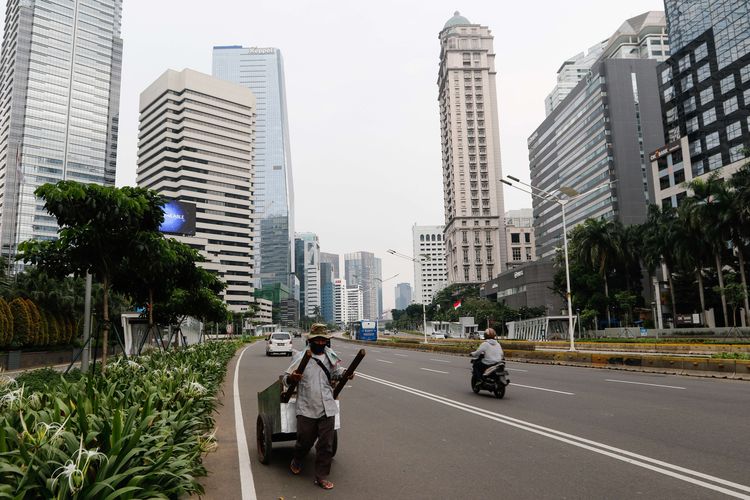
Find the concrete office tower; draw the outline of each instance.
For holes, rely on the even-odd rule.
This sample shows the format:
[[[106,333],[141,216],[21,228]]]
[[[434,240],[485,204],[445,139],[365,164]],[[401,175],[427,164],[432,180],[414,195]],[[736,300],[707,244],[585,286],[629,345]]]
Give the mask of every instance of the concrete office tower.
[[[320,247],[318,237],[315,233],[297,233],[295,241],[295,245],[296,273],[300,283],[300,308],[301,314],[310,318],[321,315],[321,303],[320,288],[321,284],[320,269]]]
[[[254,220],[253,215],[253,148],[256,100],[249,89],[188,69],[179,72],[169,69],[141,93],[137,180],[138,186],[154,190],[166,197],[196,204],[196,235],[175,237],[199,250],[206,260],[201,266],[218,274],[227,284],[224,299],[228,307],[235,312],[245,311],[253,301]]]
[[[334,279],[333,286],[333,311],[334,323],[341,328],[345,328],[349,320],[347,285],[346,280],[338,278],[340,279]]]
[[[601,58],[610,59],[651,59],[664,62],[670,55],[670,47],[666,29],[666,18],[663,11],[649,11],[625,21],[607,41]]]
[[[578,83],[582,79],[588,75],[591,67],[601,55],[607,44],[606,40],[593,46],[586,51],[579,53],[563,62],[557,72],[557,83],[552,91],[545,99],[545,111],[547,116],[561,103]]]
[[[334,291],[333,286],[334,278],[332,265],[328,262],[320,262],[320,282],[321,310],[321,315],[325,323],[334,323]]]
[[[528,139],[531,184],[535,187],[553,193],[564,187],[584,193],[609,181],[617,183],[577,198],[566,205],[567,231],[589,218],[619,219],[625,225],[644,222],[649,200],[649,183],[646,173],[648,152],[664,143],[655,67],[658,63],[655,59],[607,58],[609,46],[599,61],[591,67],[591,76],[580,82],[568,96],[542,123]],[[561,210],[559,204],[534,197],[533,203],[536,256],[543,259],[551,258],[563,243]],[[648,13],[629,20],[625,25],[636,32],[658,33],[666,28],[661,13]],[[618,47],[621,38],[617,33],[611,38]]]
[[[677,206],[686,195],[685,183],[715,172],[722,178],[728,178],[747,161],[742,149],[750,149],[750,24],[750,6],[747,1],[729,0],[696,1],[690,2],[667,0],[665,4],[673,55],[658,70],[665,134],[662,147],[651,154],[651,174],[655,191],[655,204]]]
[[[294,244],[294,196],[283,61],[281,51],[275,48],[247,48],[239,46],[216,46],[213,51],[213,76],[241,85],[252,90],[257,100],[257,112],[255,153],[255,178],[254,183],[256,227],[255,244],[260,251],[256,253],[256,267],[258,271],[259,287],[281,283],[294,289]]]
[[[412,286],[408,283],[398,283],[395,288],[395,309],[399,310],[403,310],[411,304],[412,300]]]
[[[447,22],[439,35],[441,47],[438,79],[444,194],[446,261],[449,283],[479,283],[494,276],[507,260],[503,221],[504,205],[502,188],[499,181],[502,177],[499,134],[495,60],[492,35],[488,27],[471,23],[457,12]],[[418,294],[416,300],[424,300]]]
[[[369,319],[373,320],[379,318],[378,301],[379,290],[381,289],[382,285],[381,267],[378,259],[370,252],[361,251],[352,253],[345,254],[344,258],[345,270],[345,277],[346,281],[350,287],[360,286],[363,294],[363,307],[362,309],[363,319]]]
[[[513,210],[506,212],[505,217],[505,222],[506,238],[508,245],[508,251],[509,259],[505,266],[508,269],[514,268],[536,259],[534,231],[533,226],[533,211],[530,207],[525,209]]]
[[[348,313],[347,318],[349,323],[362,320],[363,319],[367,319],[363,314],[363,291],[359,286],[347,288],[346,292],[347,294],[347,309]]]
[[[47,0],[8,0],[0,65],[1,79],[0,126],[0,253],[13,263],[18,243],[31,239],[55,239],[59,226],[33,194],[38,185],[66,180],[114,186],[115,179],[122,55],[121,22],[122,0],[77,1],[54,2]]]
[[[420,226],[414,225],[412,229],[413,243],[413,257],[421,263],[414,263],[414,289],[413,302],[423,304],[430,304],[435,294],[448,285],[448,275],[446,265],[446,250],[444,237],[444,226]],[[481,233],[482,241],[486,243],[491,237],[491,230],[483,229]],[[481,243],[476,251],[480,255],[474,255],[475,259],[480,262],[484,261],[482,254]],[[493,255],[489,254],[486,258],[488,259],[488,265],[495,262]]]
[[[335,254],[331,253],[321,252],[320,255],[320,259],[321,263],[327,263],[331,264],[333,273],[335,278],[341,278],[340,269],[340,258],[339,254]]]

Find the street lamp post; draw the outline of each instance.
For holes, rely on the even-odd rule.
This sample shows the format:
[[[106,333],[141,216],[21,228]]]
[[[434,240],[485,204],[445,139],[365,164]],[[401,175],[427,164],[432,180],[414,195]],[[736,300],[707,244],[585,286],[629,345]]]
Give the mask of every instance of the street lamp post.
[[[501,182],[540,199],[550,202],[554,202],[560,205],[562,217],[563,242],[566,280],[566,292],[568,315],[568,324],[570,347],[569,351],[575,351],[571,290],[566,219],[566,204],[573,200],[599,190],[605,186],[609,186],[614,181],[609,181],[583,193],[579,193],[574,189],[566,186],[560,187],[559,192],[567,196],[567,198],[561,198],[554,194],[521,181],[517,178],[509,175],[507,177],[512,181],[526,186],[531,189],[524,189],[505,179],[500,179]]]
[[[422,261],[404,254],[401,254],[392,249],[388,249],[386,253],[409,260],[419,265],[422,270]],[[423,325],[424,343],[426,344],[428,343],[427,338],[426,313],[426,307],[424,303],[424,298],[422,298],[423,320]]]

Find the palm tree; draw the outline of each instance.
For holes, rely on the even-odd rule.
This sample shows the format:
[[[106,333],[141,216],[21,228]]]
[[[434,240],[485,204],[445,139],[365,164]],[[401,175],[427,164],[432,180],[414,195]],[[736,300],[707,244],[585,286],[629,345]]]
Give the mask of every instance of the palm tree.
[[[750,163],[745,163],[731,178],[728,183],[731,189],[733,195],[730,226],[732,231],[732,238],[733,244],[737,250],[739,262],[741,282],[744,294],[744,310],[746,318],[746,324],[750,325],[750,305],[748,301],[748,288],[745,270],[743,253],[746,245],[745,244],[750,238]],[[750,151],[746,150],[744,154],[749,155]]]
[[[618,222],[602,218],[598,219],[587,219],[580,227],[578,231],[574,250],[579,261],[590,263],[603,279],[605,296],[609,301],[609,291],[607,277],[607,265],[610,261],[617,260],[621,251],[622,225]],[[608,325],[611,320],[609,306],[607,306],[607,312]]]
[[[663,264],[666,269],[666,278],[669,284],[673,321],[676,321],[676,301],[672,274],[675,266],[675,243],[680,232],[680,228],[677,222],[676,213],[674,209],[670,207],[661,208],[656,205],[650,205],[648,211],[647,220],[641,227],[643,250],[642,258],[647,266],[652,277],[657,268]]]
[[[688,188],[692,190],[693,194],[684,200],[686,214],[692,227],[696,228],[704,234],[709,242],[716,264],[724,321],[724,325],[728,326],[728,318],[727,303],[724,288],[723,268],[721,255],[726,243],[730,238],[725,215],[730,196],[727,187],[717,173],[713,173],[706,179],[694,179],[688,183]]]
[[[679,207],[677,212],[679,224],[685,231],[676,232],[675,250],[676,262],[685,269],[693,272],[696,277],[700,301],[703,326],[707,325],[705,314],[706,309],[705,290],[703,279],[703,270],[712,257],[710,242],[706,237],[706,233],[699,227],[695,227],[689,212],[689,205],[684,204]]]

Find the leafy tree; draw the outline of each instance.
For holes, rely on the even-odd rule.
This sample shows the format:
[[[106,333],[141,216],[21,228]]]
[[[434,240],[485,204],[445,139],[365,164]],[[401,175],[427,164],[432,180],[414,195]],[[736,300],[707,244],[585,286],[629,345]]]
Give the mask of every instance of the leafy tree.
[[[60,277],[70,274],[83,277],[89,271],[102,286],[102,342],[105,347],[102,358],[102,367],[106,366],[107,349],[109,338],[110,320],[109,299],[114,277],[126,258],[134,253],[133,243],[141,232],[157,232],[163,218],[163,201],[156,192],[140,188],[129,187],[117,188],[92,184],[86,185],[70,181],[61,181],[56,184],[45,184],[35,190],[35,195],[44,201],[45,209],[56,218],[60,227],[57,240],[47,241],[30,240],[19,244],[19,258],[36,265],[49,274]]]
[[[26,299],[26,303],[29,313],[31,321],[31,329],[29,333],[29,343],[38,346],[44,345],[44,335],[42,323],[42,317],[38,308],[34,302],[29,299]]]
[[[732,326],[737,326],[736,315],[737,309],[740,307],[747,297],[745,290],[741,283],[737,283],[736,275],[733,273],[728,275],[727,280],[723,289],[723,294],[726,296],[726,300],[732,311]],[[722,290],[717,289],[717,291],[722,292]]]
[[[13,339],[13,320],[12,313],[6,301],[0,296],[0,346],[9,346]]]
[[[636,295],[629,291],[623,291],[615,293],[615,298],[621,310],[625,311],[624,320],[624,325],[629,326],[632,320],[632,311],[637,301]]]

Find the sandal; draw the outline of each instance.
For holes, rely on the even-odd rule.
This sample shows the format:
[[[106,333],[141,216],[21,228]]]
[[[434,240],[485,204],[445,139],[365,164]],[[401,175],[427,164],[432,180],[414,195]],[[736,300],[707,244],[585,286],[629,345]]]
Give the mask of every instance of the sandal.
[[[301,472],[302,468],[302,464],[293,459],[292,460],[289,467],[291,472],[295,475],[299,475]]]
[[[334,484],[330,481],[323,479],[316,479],[313,483],[325,490],[330,490],[334,488]]]

